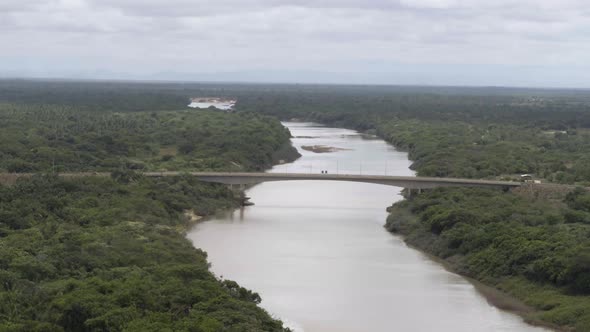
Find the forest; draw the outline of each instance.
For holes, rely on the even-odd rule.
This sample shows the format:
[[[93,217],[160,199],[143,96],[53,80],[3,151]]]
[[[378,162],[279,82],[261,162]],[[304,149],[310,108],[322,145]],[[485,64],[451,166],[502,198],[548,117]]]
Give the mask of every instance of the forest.
[[[222,186],[201,183],[189,177],[154,180],[140,177],[112,179],[106,178],[62,179],[49,175],[39,175],[32,179],[24,179],[14,186],[0,188],[0,331],[7,331],[195,331],[202,332],[225,331],[283,331],[282,325],[257,306],[261,297],[230,280],[220,280],[210,272],[206,254],[193,246],[182,234],[188,223],[184,212],[191,210],[200,215],[207,215],[218,209],[236,208],[239,204],[232,193]]]
[[[260,296],[230,280],[223,279],[210,273],[206,253],[194,247],[184,235],[196,216],[209,216],[220,210],[233,209],[241,205],[240,197],[222,185],[202,183],[189,176],[158,179],[142,177],[141,172],[146,170],[203,171],[241,170],[250,171],[266,169],[279,159],[297,158],[296,152],[290,144],[290,134],[275,118],[260,114],[187,109],[185,102],[192,94],[170,93],[167,88],[153,85],[77,82],[0,81],[0,172],[35,172],[35,177],[19,179],[15,185],[0,185],[0,331],[192,331],[196,332],[239,331],[289,331],[260,307]],[[111,171],[112,177],[60,178],[55,173],[76,171]]]
[[[281,151],[291,156],[296,154],[289,141],[290,134],[279,122],[264,115],[249,113],[232,114],[223,112],[206,110],[198,112],[188,110],[178,111],[142,112],[80,111],[73,106],[54,105],[0,104],[0,171],[13,173],[40,172],[106,171],[116,169],[143,171],[157,170],[192,171],[229,170],[238,171],[261,170],[270,166]]]
[[[572,328],[576,331],[589,331],[590,325],[590,192],[580,189],[570,192],[563,200],[531,198],[527,193],[504,193],[493,189],[434,189],[397,203],[391,207],[386,227],[391,232],[403,235],[406,242],[445,260],[453,270],[483,282],[515,296],[538,311],[526,315],[527,319],[534,322],[545,322],[557,327]]]

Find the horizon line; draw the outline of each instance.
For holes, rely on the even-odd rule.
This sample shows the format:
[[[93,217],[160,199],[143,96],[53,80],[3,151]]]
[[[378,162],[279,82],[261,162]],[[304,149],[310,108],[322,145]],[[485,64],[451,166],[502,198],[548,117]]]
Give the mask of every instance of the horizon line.
[[[496,85],[479,85],[475,84],[471,85],[457,84],[431,84],[423,83],[419,84],[387,83],[349,83],[327,82],[308,82],[302,81],[298,82],[280,81],[258,81],[238,80],[234,81],[228,80],[211,81],[203,80],[153,79],[127,78],[87,78],[65,77],[58,77],[54,76],[50,77],[36,76],[0,76],[0,81],[34,81],[79,82],[108,82],[153,84],[156,83],[181,84],[216,84],[257,85],[310,86],[371,87],[405,87],[428,88],[442,88],[495,89],[518,89],[525,90],[529,89],[536,90],[567,90],[590,91],[590,87],[580,87],[566,86],[562,87],[554,86]]]

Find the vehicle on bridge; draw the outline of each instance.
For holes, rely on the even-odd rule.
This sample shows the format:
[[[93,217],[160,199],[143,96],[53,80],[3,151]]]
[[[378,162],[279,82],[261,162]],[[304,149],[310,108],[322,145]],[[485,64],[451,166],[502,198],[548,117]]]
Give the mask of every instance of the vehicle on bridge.
[[[528,174],[522,174],[520,179],[522,183],[540,184],[541,182],[541,180],[535,180],[533,176],[534,175]]]

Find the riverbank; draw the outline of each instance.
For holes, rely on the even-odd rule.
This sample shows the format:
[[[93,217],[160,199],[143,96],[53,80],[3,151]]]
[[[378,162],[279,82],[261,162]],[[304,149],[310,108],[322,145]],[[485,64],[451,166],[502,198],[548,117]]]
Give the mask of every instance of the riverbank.
[[[540,298],[543,288],[525,280],[520,281],[529,292],[523,292],[513,287],[509,287],[511,280],[506,280],[502,282],[492,281],[486,276],[475,276],[467,272],[458,262],[460,258],[456,256],[446,257],[437,252],[435,237],[428,229],[421,229],[421,235],[411,232],[409,227],[402,226],[408,214],[417,218],[417,216],[406,210],[401,216],[397,210],[389,213],[385,228],[393,234],[402,236],[404,240],[409,246],[426,254],[450,271],[461,275],[471,282],[480,293],[493,305],[498,308],[520,316],[529,324],[543,327],[558,331],[588,331],[585,321],[577,324],[575,316],[568,319],[566,325],[562,319],[549,318],[543,314],[543,310],[554,305],[541,301],[534,301],[535,296]],[[409,152],[410,159],[420,154],[415,150],[416,146],[414,142],[406,142],[400,145],[400,136],[392,135],[390,131],[382,128],[378,130],[369,130],[370,134],[375,134],[402,151]],[[417,170],[425,165],[419,160],[413,162],[411,168]],[[402,221],[391,221],[398,218]]]
[[[399,231],[391,220],[400,216],[393,212],[388,219],[386,227],[391,232],[404,236],[404,241],[416,249],[440,259],[450,271],[457,273],[469,279],[494,306],[518,314],[530,324],[538,326],[542,326],[562,331],[574,330],[579,331],[587,331],[585,318],[579,318],[572,312],[579,312],[578,316],[582,316],[586,313],[590,313],[590,301],[585,301],[579,297],[564,294],[564,288],[547,285],[540,285],[525,278],[519,277],[515,279],[510,274],[497,276],[489,275],[484,271],[478,274],[471,273],[467,268],[468,262],[456,263],[461,257],[457,255],[447,257],[435,246],[443,246],[436,236],[428,227],[414,233],[404,232],[401,228]],[[547,220],[558,218],[551,223],[559,223],[559,209],[555,209],[547,213]],[[546,295],[548,289],[561,299],[559,304]],[[392,136],[385,135],[383,130],[376,133],[387,141],[392,143]],[[547,204],[542,201],[536,201],[529,204],[536,206]],[[403,150],[412,152],[410,145],[403,145]],[[453,195],[458,189],[448,189],[449,195]],[[419,168],[424,165],[414,163],[412,168]],[[449,217],[440,216],[442,224]],[[530,231],[534,233],[540,231],[533,226]],[[497,193],[501,196],[514,195],[510,193]],[[566,228],[561,230],[563,234],[571,233]],[[562,206],[560,202],[554,202],[549,205]],[[528,207],[529,211],[537,211],[535,207]],[[523,292],[515,285],[517,285],[528,291]],[[416,155],[415,151],[409,155]],[[525,247],[529,244],[521,243]],[[548,240],[550,246],[552,240]],[[447,222],[452,224],[452,220]],[[494,241],[486,239],[484,241]]]
[[[386,215],[383,207],[399,196],[400,188],[350,182],[318,182],[289,181],[264,183],[251,188],[248,192],[257,205],[213,218],[197,225],[187,236],[208,252],[213,272],[239,281],[243,285],[260,293],[263,299],[262,306],[300,331],[390,331],[394,320],[396,328],[402,330],[471,332],[475,326],[481,331],[538,331],[523,322],[517,316],[503,312],[489,305],[465,279],[447,271],[416,250],[408,248],[401,239],[384,231],[382,225]],[[293,144],[298,147],[307,144],[345,147],[350,149],[329,154],[317,154],[311,151],[301,150],[302,157],[295,162],[274,167],[271,173],[324,171],[354,174],[359,172],[358,160],[363,160],[363,174],[383,174],[387,165],[390,173],[412,176],[406,153],[400,152],[382,140],[367,140],[357,133],[344,129],[319,126],[309,123],[287,123],[293,134]],[[428,313],[431,319],[417,321],[417,313]]]
[[[489,304],[499,309],[516,315],[520,317],[527,323],[531,325],[550,329],[556,331],[567,332],[571,329],[561,327],[555,324],[552,324],[534,317],[533,315],[539,311],[533,307],[525,303],[521,300],[498,287],[494,287],[466,275],[458,272],[458,268],[453,260],[447,260],[435,255],[431,252],[424,250],[425,245],[420,245],[414,242],[408,241],[406,235],[398,231],[389,230],[394,236],[402,238],[409,247],[426,255],[433,261],[438,263],[448,271],[458,274],[473,285],[479,294],[483,296]]]
[[[181,232],[189,220],[222,209],[232,208],[238,205],[232,194],[222,186],[202,183],[190,177],[167,179],[139,178],[129,184],[108,178],[61,179],[50,176],[37,176],[21,180],[11,187],[0,186],[2,222],[0,226],[0,282],[5,286],[0,289],[0,311],[4,313],[0,330],[21,331],[35,331],[82,330],[137,331],[173,329],[178,331],[203,330],[287,331],[280,321],[272,319],[269,314],[258,306],[259,296],[231,281],[217,279],[209,270],[206,252],[193,247]]]
[[[550,329],[556,331],[564,332],[573,331],[571,326],[560,326],[542,319],[537,316],[542,312],[531,304],[524,303],[524,297],[517,297],[499,284],[493,285],[473,278],[462,272],[456,261],[457,258],[445,259],[435,255],[434,251],[429,249],[430,244],[427,239],[423,241],[411,240],[407,238],[413,234],[409,232],[400,231],[399,229],[393,230],[387,229],[396,236],[401,236],[408,246],[425,254],[434,261],[440,263],[443,267],[449,271],[460,275],[471,283],[480,294],[492,305],[504,311],[520,316],[523,320],[529,324]],[[395,213],[390,215],[393,218],[399,217]],[[535,286],[529,283],[527,286]],[[578,329],[574,331],[586,331]],[[511,279],[505,282],[510,283]]]
[[[450,270],[478,281],[520,301],[534,310],[517,312],[528,322],[564,331],[588,331],[590,327],[590,296],[576,295],[571,280],[577,276],[576,271],[583,268],[583,262],[568,259],[569,253],[582,250],[579,238],[585,236],[585,227],[573,232],[569,226],[561,226],[556,218],[560,208],[509,193],[477,189],[436,189],[392,205],[385,228],[393,233],[402,235],[408,244],[441,259]],[[555,283],[543,282],[542,275],[552,275]],[[552,262],[560,262],[561,268],[554,271]],[[543,225],[543,220],[552,220],[552,225]],[[542,224],[536,226],[533,222]]]

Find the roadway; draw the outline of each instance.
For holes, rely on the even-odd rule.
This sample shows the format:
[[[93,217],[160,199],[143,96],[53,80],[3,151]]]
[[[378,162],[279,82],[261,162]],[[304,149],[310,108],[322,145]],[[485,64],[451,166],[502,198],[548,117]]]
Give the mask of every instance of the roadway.
[[[397,176],[349,174],[325,174],[291,173],[215,172],[185,172],[167,171],[165,172],[148,172],[140,173],[147,177],[173,177],[185,175],[193,176],[202,181],[235,185],[246,185],[272,181],[340,181],[369,183],[393,186],[412,189],[427,189],[439,187],[476,187],[510,189],[522,186],[522,182],[488,180],[453,178]],[[58,176],[65,178],[74,178],[94,176],[99,177],[110,177],[110,172],[80,172],[78,173],[59,173]],[[31,177],[35,173],[0,173],[0,183],[14,183],[19,177]]]

